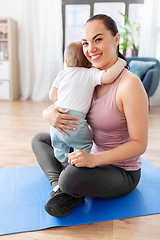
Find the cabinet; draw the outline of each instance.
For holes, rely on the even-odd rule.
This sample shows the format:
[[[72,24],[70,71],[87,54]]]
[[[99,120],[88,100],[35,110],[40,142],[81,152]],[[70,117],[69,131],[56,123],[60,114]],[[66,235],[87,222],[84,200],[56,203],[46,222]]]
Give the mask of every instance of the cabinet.
[[[1,19],[0,17],[0,100],[10,100],[12,101],[18,99],[20,94],[19,93],[19,75],[18,56],[18,41],[17,26],[17,22],[10,18]]]

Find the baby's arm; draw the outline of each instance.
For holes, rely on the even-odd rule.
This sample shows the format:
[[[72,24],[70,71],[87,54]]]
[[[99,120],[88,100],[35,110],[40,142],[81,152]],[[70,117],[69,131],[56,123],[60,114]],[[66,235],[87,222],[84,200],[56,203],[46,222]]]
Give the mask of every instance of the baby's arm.
[[[49,92],[49,97],[53,102],[54,100],[54,102],[58,100],[58,88],[57,88],[53,86],[52,86]]]
[[[126,65],[127,65],[126,61],[121,58],[118,58],[118,59],[114,65],[112,66],[106,71],[102,74],[101,81],[102,84],[105,84],[113,82],[118,76]]]

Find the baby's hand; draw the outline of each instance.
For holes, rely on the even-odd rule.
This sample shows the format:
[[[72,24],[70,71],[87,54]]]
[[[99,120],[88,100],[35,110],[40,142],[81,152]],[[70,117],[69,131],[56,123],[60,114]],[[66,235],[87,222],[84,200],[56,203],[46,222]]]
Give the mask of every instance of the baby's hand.
[[[127,66],[127,62],[124,60],[125,64],[124,62],[125,65],[123,66],[126,67]]]
[[[68,154],[65,154],[66,157],[68,157],[68,163],[77,167],[82,167],[93,168],[97,165],[95,164],[96,162],[96,158],[95,154],[91,154],[83,151],[81,150],[77,150],[73,152]]]

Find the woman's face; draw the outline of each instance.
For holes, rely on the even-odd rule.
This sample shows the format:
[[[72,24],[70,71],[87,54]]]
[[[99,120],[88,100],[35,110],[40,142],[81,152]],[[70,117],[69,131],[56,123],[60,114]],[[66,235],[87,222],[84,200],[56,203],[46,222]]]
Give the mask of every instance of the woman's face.
[[[84,26],[82,34],[82,40],[83,50],[84,54],[89,61],[91,62],[94,67],[104,70],[107,69],[112,66],[115,62],[117,58],[117,47],[119,43],[119,39],[120,39],[119,33],[117,33],[115,37],[113,37],[110,31],[106,29],[105,25],[99,20],[94,20],[90,22],[89,22]]]

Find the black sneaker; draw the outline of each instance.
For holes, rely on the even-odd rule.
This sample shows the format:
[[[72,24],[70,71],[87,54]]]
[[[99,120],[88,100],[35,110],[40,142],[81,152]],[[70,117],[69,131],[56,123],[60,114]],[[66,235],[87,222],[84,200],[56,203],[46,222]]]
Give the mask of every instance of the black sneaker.
[[[56,192],[51,192],[51,197],[45,205],[45,209],[51,216],[58,217],[65,217],[70,214],[75,207],[80,204],[84,201],[84,197],[74,197],[62,192],[59,188]]]

